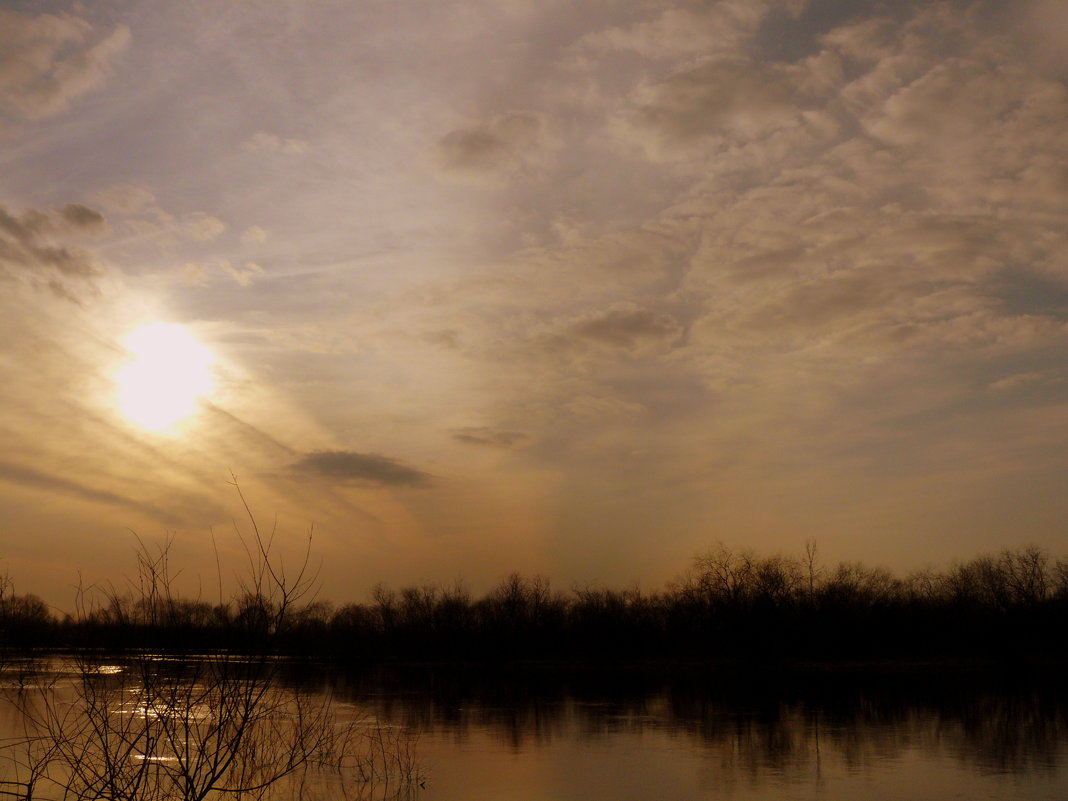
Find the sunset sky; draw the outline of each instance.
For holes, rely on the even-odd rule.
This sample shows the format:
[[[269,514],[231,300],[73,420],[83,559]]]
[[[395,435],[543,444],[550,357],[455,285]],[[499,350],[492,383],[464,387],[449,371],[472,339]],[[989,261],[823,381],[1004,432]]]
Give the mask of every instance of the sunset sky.
[[[311,529],[325,598],[363,600],[372,584],[463,580],[478,593],[512,571],[547,574],[560,589],[585,582],[658,588],[713,543],[795,553],[815,538],[823,555],[907,570],[1028,542],[1068,552],[1068,9],[1062,1],[721,0],[717,2],[578,0],[197,0],[175,1],[0,2],[0,565],[22,590],[69,607],[74,585],[121,581],[133,567],[134,532],[152,546],[173,535],[173,563],[209,597],[217,583],[213,539],[228,577],[240,558],[232,523],[243,515],[230,473],[283,553],[297,552]]]

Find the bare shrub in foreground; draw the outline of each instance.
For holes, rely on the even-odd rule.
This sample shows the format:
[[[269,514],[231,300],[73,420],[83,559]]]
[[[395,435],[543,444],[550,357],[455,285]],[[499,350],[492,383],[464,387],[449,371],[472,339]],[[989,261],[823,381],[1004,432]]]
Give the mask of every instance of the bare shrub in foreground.
[[[108,801],[200,801],[213,798],[260,799],[278,791],[284,798],[364,797],[373,789],[398,796],[414,785],[415,775],[412,747],[403,733],[370,726],[355,713],[345,717],[327,693],[308,693],[281,680],[284,663],[274,655],[276,640],[299,615],[299,605],[315,588],[314,574],[308,570],[310,542],[297,569],[291,573],[272,550],[273,533],[264,537],[249,511],[250,533],[241,538],[249,559],[233,614],[229,614],[229,642],[242,650],[203,653],[190,657],[170,657],[151,651],[135,651],[107,659],[89,649],[76,653],[69,682],[55,679],[19,700],[26,735],[18,745],[17,778],[1,794],[20,798],[101,799]],[[154,552],[140,544],[132,597],[109,590],[92,602],[84,595],[78,613],[85,620],[104,611],[110,624],[128,628],[134,639],[139,630],[171,630],[192,611],[202,618],[212,607],[174,597],[167,542]]]

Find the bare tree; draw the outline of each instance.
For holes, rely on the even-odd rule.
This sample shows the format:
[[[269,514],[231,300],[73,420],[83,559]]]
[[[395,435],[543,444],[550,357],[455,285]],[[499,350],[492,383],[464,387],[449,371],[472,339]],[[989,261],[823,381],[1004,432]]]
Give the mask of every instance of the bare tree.
[[[411,787],[416,778],[411,745],[400,732],[373,725],[355,715],[343,718],[327,692],[307,692],[283,680],[284,661],[275,655],[277,642],[300,613],[300,603],[313,594],[316,583],[310,565],[310,536],[295,570],[289,571],[274,549],[274,530],[265,536],[237,488],[247,514],[248,530],[239,534],[248,558],[231,624],[230,639],[241,647],[240,652],[210,652],[182,658],[135,650],[105,663],[98,653],[84,651],[73,657],[73,681],[54,681],[20,704],[27,732],[21,746],[23,774],[14,790],[0,792],[21,798],[103,799],[107,801],[201,801],[218,798],[257,799],[283,787],[285,798],[314,798],[323,791],[317,778],[327,773],[339,778],[330,788],[329,797],[363,797],[370,783],[392,785],[395,795]],[[104,608],[112,620],[131,629],[171,625],[190,604],[174,595],[169,539],[153,550],[138,540],[136,577],[130,582],[134,597],[123,597],[112,587],[91,601],[84,597],[77,606],[83,619]]]
[[[805,541],[804,552],[802,559],[806,574],[807,584],[807,594],[810,599],[814,597],[817,579],[820,571],[817,566],[818,560],[818,547],[816,539],[809,539]]]

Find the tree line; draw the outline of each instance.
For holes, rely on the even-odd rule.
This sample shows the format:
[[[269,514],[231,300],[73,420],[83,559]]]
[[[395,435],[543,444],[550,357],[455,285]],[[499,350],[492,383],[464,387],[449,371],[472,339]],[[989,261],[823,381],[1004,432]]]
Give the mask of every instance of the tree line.
[[[657,591],[577,585],[560,592],[545,577],[512,574],[478,598],[461,584],[417,584],[396,589],[378,585],[367,602],[335,605],[315,599],[279,615],[262,593],[247,592],[218,605],[165,592],[112,593],[74,617],[56,617],[36,596],[15,594],[8,583],[0,587],[0,636],[7,647],[194,650],[259,648],[272,620],[284,621],[284,627],[270,631],[272,645],[281,652],[360,662],[396,661],[445,662],[512,660],[814,660],[1047,658],[1068,656],[1063,633],[1068,617],[1068,558],[1055,558],[1037,546],[1019,547],[901,576],[853,561],[824,566],[811,542],[800,555],[762,555],[721,545],[695,557],[686,574]]]

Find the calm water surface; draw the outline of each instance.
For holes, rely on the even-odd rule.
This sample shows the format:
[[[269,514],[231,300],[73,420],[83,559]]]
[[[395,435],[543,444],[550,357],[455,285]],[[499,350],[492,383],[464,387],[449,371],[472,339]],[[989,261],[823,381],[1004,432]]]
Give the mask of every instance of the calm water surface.
[[[417,732],[420,761],[428,780],[417,796],[425,801],[612,801],[722,799],[933,799],[1068,799],[1068,697],[1056,679],[1039,680],[977,673],[923,675],[711,676],[693,675],[667,680],[652,674],[614,679],[593,671],[576,679],[506,675],[442,679],[354,691],[380,718]]]
[[[746,671],[583,670],[579,671],[426,669],[342,675],[295,664],[286,670],[286,684],[314,694],[330,692],[338,712],[385,730],[413,735],[421,786],[402,796],[407,801],[694,801],[731,798],[740,801],[926,799],[1068,800],[1068,689],[1057,671],[1011,675],[989,670],[777,673]],[[349,777],[332,776],[315,785],[314,797],[371,799],[383,796]],[[0,703],[0,733],[7,740],[18,735],[17,715]],[[270,799],[295,799],[293,788],[278,787]]]

